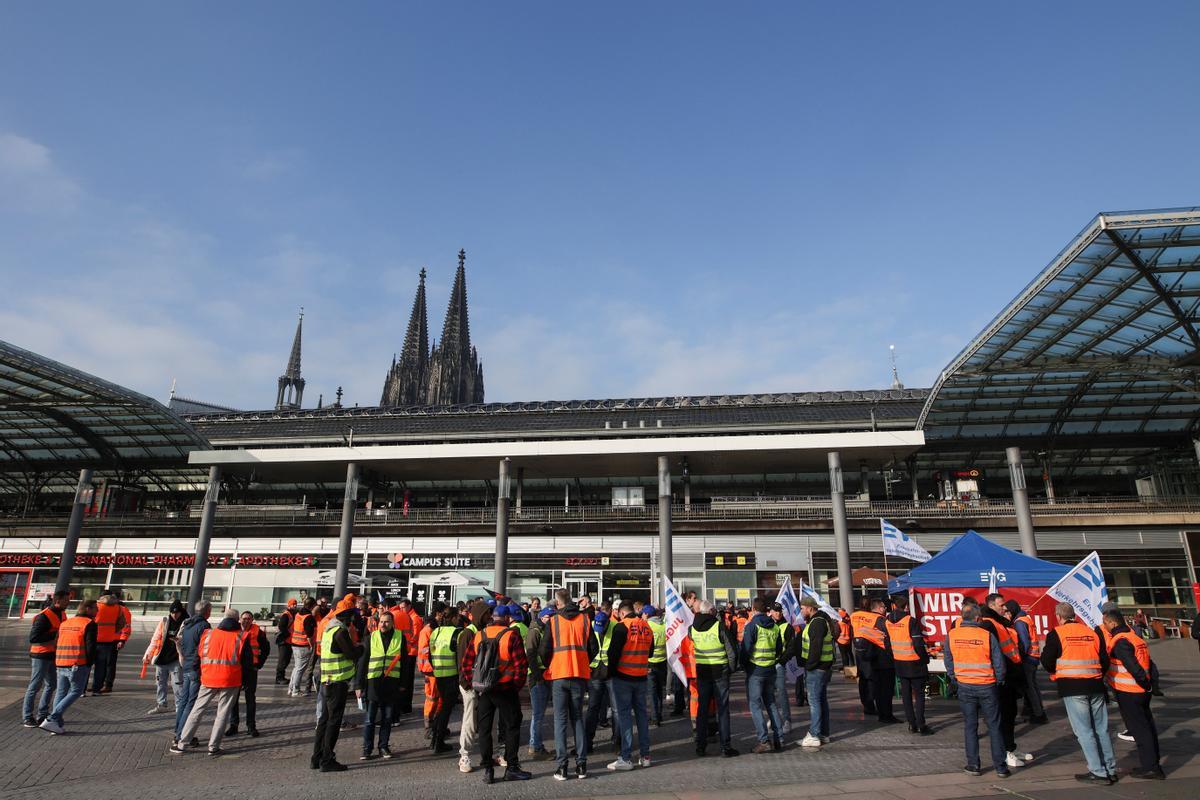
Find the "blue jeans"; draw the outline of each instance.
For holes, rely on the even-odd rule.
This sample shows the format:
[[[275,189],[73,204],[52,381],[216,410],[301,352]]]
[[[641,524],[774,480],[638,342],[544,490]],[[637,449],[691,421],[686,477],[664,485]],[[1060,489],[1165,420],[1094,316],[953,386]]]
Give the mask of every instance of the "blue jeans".
[[[787,669],[784,664],[777,664],[775,668],[775,695],[776,703],[781,723],[791,724],[790,702],[789,701]]]
[[[706,750],[709,725],[709,710],[710,702],[715,700],[718,723],[719,740],[722,751],[732,748],[729,708],[730,683],[727,674],[717,678],[700,678],[696,680],[697,696],[697,713],[694,730],[696,748],[701,751]]]
[[[363,733],[363,754],[369,754],[374,750],[376,726],[378,722],[378,744],[379,748],[389,747],[392,724],[393,703],[374,701],[368,701],[366,706]]]
[[[178,739],[199,693],[200,685],[199,672],[183,669],[180,674],[180,686],[176,701],[176,711],[175,738]]]
[[[537,751],[544,749],[544,745],[541,727],[550,698],[550,686],[544,681],[536,684],[530,685],[529,690],[531,706],[531,715],[528,748]]]
[[[585,720],[585,729],[589,750],[595,738],[597,729],[607,714],[610,704],[610,681],[597,679],[595,670],[588,682],[588,702]],[[613,733],[614,739],[616,733],[614,728]]]
[[[63,714],[74,702],[86,692],[88,678],[91,667],[85,665],[57,668],[57,681],[56,702],[48,718],[61,725],[63,724]]]
[[[554,709],[556,758],[559,768],[567,766],[569,751],[567,744],[568,727],[573,727],[573,732],[577,764],[586,764],[587,744],[583,711],[583,696],[588,682],[581,678],[563,678],[549,681]]]
[[[1084,696],[1069,696],[1062,699],[1070,724],[1077,740],[1082,748],[1089,771],[1094,775],[1114,777],[1117,773],[1112,743],[1108,728],[1108,714],[1104,694],[1096,694]]]
[[[1007,772],[1006,754],[1000,727],[1000,714],[998,692],[996,685],[974,685],[961,683],[957,683],[960,706],[964,720],[964,737],[967,766],[981,768],[978,729],[978,721],[981,716],[986,724],[993,764],[997,772]]]
[[[610,682],[610,689],[620,734],[620,758],[628,762],[632,759],[633,726],[635,719],[637,725],[640,755],[647,758],[650,753],[649,718],[647,709],[648,691],[648,684],[646,680],[629,681],[614,677]]]
[[[805,672],[805,679],[811,715],[809,734],[817,738],[830,736],[830,709],[827,694],[831,671],[827,669],[816,669]]]
[[[24,696],[23,709],[23,719],[33,717],[34,704],[40,688],[41,694],[37,715],[39,719],[48,716],[55,693],[56,685],[56,673],[55,660],[53,656],[49,659],[31,658],[31,677]]]
[[[749,707],[759,743],[765,743],[781,737],[781,722],[775,698],[775,677],[773,668],[769,673],[760,672],[761,667],[752,667],[753,672],[747,676],[747,695]],[[772,730],[768,732],[768,719]]]
[[[650,670],[648,677],[652,709],[654,719],[661,722],[663,715],[663,704],[667,685],[669,668],[667,663],[650,664]]]

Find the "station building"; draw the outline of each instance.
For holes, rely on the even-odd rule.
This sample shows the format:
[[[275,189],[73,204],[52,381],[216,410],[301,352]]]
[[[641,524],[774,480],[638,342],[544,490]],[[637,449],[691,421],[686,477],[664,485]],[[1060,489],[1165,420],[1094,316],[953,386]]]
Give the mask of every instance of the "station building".
[[[883,557],[878,520],[889,519],[934,553],[965,530],[1067,564],[1099,551],[1111,593],[1121,603],[1167,619],[1194,614],[1200,550],[1200,430],[1200,209],[1099,214],[947,365],[933,387],[870,390],[553,402],[300,408],[298,400],[263,411],[240,411],[176,399],[169,407],[69,367],[0,342],[0,613],[17,617],[54,587],[69,563],[71,587],[86,594],[119,587],[135,613],[159,614],[172,599],[194,593],[269,617],[291,597],[349,588],[419,600],[462,599],[498,586],[517,598],[547,597],[557,586],[603,598],[654,598],[660,573],[719,602],[745,603],[789,580],[810,582],[836,602],[846,598],[827,583],[862,565],[895,573],[911,565]],[[285,378],[299,380],[299,328]],[[394,364],[389,385],[407,385]]]

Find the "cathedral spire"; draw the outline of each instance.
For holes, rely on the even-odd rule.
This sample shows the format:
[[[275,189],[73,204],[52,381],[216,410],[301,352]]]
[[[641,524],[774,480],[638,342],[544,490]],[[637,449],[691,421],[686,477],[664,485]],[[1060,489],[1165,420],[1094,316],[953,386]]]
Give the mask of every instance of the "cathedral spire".
[[[394,357],[392,366],[385,381],[381,402],[382,406],[399,406],[418,405],[424,402],[424,388],[428,366],[429,349],[426,297],[426,271],[423,267],[419,274],[419,280],[402,349],[398,359]]]
[[[304,311],[301,307],[286,370],[279,378],[277,395],[276,410],[284,410],[299,409],[302,404],[302,398],[305,382],[301,375],[301,357],[302,327]]]

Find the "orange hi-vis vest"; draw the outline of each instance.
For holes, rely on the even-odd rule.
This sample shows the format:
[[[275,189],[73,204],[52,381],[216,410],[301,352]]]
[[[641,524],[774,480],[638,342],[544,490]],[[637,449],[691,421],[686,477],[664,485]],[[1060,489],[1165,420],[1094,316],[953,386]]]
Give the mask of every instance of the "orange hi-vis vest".
[[[48,619],[56,638],[47,642],[31,644],[29,652],[31,656],[48,655],[54,654],[56,649],[56,641],[58,632],[63,622],[63,618],[52,608],[47,608],[38,613],[45,615]]]
[[[865,611],[856,611],[851,614],[851,623],[853,631],[853,636],[867,640],[877,647],[881,648],[885,647],[884,633],[875,627],[876,622],[883,617],[875,612]]]
[[[996,679],[991,657],[990,635],[986,629],[981,627],[969,627],[964,625],[949,631],[948,640],[954,668],[955,680],[959,683],[969,685],[995,685]]]
[[[919,660],[911,637],[910,622],[911,617],[907,614],[897,622],[885,621],[887,632],[891,642],[893,658],[896,661],[915,662]]]
[[[227,688],[240,687],[242,683],[242,671],[240,657],[246,633],[242,631],[227,631],[215,628],[206,630],[202,634],[198,650],[200,665],[200,675],[201,685],[210,688]]]
[[[409,614],[411,626],[412,636],[405,641],[408,648],[408,656],[413,657],[417,655],[417,646],[415,642],[419,637],[420,633],[427,627],[421,615],[414,609],[410,609]]]
[[[319,655],[321,652],[321,644],[324,631],[327,625],[336,618],[331,612],[322,617],[316,624],[314,635],[314,655]]]
[[[685,636],[681,644],[680,651],[680,662],[683,664],[685,676],[689,681],[689,686],[694,686],[697,678],[697,674],[695,656],[695,647],[694,642],[690,636]]]
[[[499,646],[497,669],[497,688],[516,681],[518,677],[512,659],[512,643],[515,638],[519,641],[519,635],[514,628],[493,624],[475,634],[474,641],[474,647],[477,654],[485,636],[489,639],[498,640]]]
[[[1020,663],[1018,640],[1015,631],[1011,628],[991,619],[980,618],[981,624],[985,624],[995,633],[1003,655],[1010,663]]]
[[[138,678],[144,678],[150,665],[156,664],[156,660],[162,649],[164,642],[169,630],[170,617],[168,616],[160,620],[156,627],[146,651],[143,656],[141,670]]]
[[[310,647],[312,643],[305,632],[306,622],[311,617],[311,613],[306,610],[301,610],[296,613],[292,620],[292,624],[290,629],[289,642],[292,647]]]
[[[551,680],[567,678],[577,678],[590,679],[591,672],[587,649],[587,644],[590,633],[590,625],[586,614],[581,613],[569,620],[556,613],[550,619],[550,627],[552,642],[552,651],[549,665],[545,670],[543,676],[545,680]]]
[[[1014,621],[1014,629],[1017,624],[1024,624],[1027,630],[1030,642],[1028,657],[1035,659],[1040,658],[1041,647],[1037,632],[1035,628],[1027,617],[1021,617]]]
[[[1111,651],[1111,647],[1113,640],[1112,634],[1102,625],[1098,626],[1098,630],[1103,640],[1106,651]]]
[[[103,644],[115,642],[121,638],[121,633],[124,626],[124,616],[121,611],[121,606],[117,604],[109,605],[99,604],[95,618],[97,629],[97,642]]]
[[[430,639],[433,629],[428,626],[424,626],[418,635],[417,659],[416,664],[418,671],[425,675],[433,675],[433,668],[431,656],[431,648]],[[407,653],[408,649],[406,645],[405,652]]]
[[[741,616],[735,618],[736,636],[738,643],[742,642],[744,637],[744,630],[750,620],[746,617],[739,617]]]
[[[1078,622],[1071,622],[1059,626],[1055,629],[1062,645],[1062,651],[1056,663],[1055,672],[1050,675],[1052,682],[1061,678],[1074,679],[1097,679],[1102,677],[1100,654],[1101,640],[1092,629]]]
[[[1120,661],[1111,657],[1113,647],[1122,640],[1128,641],[1133,647],[1136,660],[1143,670],[1149,675],[1150,669],[1150,655],[1146,642],[1132,632],[1123,632],[1110,637],[1111,644],[1109,646],[1110,663],[1105,682],[1116,691],[1134,694],[1144,694],[1146,690],[1137,684],[1132,675]]]
[[[256,667],[259,665],[261,656],[259,642],[260,627],[256,624],[252,623],[250,628],[245,631],[245,635],[251,648],[253,658],[252,662]]]
[[[406,654],[410,657],[415,656],[419,637],[419,632],[413,630],[412,619],[410,615],[398,606],[393,606],[389,610],[392,614],[395,629],[402,632],[405,637]]]
[[[85,633],[87,626],[93,622],[91,618],[84,616],[77,616],[61,623],[58,632],[55,660],[56,667],[69,667],[87,664],[87,655],[85,643]]]
[[[618,662],[615,666],[617,672],[635,678],[645,677],[649,670],[649,658],[653,645],[653,632],[647,624],[639,617],[629,617],[620,621],[627,629],[626,640]]]
[[[837,641],[837,645],[846,645],[850,643],[852,638],[852,627],[845,617],[838,619],[839,629],[839,635]]]

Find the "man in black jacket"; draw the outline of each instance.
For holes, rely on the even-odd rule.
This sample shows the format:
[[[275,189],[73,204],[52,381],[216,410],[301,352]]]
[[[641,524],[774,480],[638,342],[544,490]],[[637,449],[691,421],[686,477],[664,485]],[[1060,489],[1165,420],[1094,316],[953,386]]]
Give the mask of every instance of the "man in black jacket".
[[[359,760],[369,760],[375,757],[376,733],[378,729],[378,756],[387,759],[392,758],[390,743],[394,706],[399,701],[401,692],[400,661],[405,650],[403,633],[395,629],[392,611],[381,611],[379,618],[379,628],[367,637],[359,663],[356,679],[356,695],[367,703],[363,734],[362,755]],[[378,653],[372,665],[372,651]]]
[[[1024,673],[1020,663],[1018,635],[1007,613],[1003,596],[993,592],[985,597],[985,604],[981,609],[981,625],[991,631],[996,636],[1007,661],[1004,681],[999,684],[998,693],[1001,721],[1001,730],[1006,752],[1006,761],[1009,768],[1023,766],[1033,759],[1033,755],[1018,750],[1015,735],[1015,726],[1018,710],[1018,700],[1025,694]]]
[[[322,641],[322,662],[326,662],[321,668],[321,680],[324,685],[324,690],[310,767],[325,772],[339,772],[347,770],[346,766],[336,760],[336,747],[343,719],[350,685],[357,673],[357,668],[347,679],[340,676],[340,668],[348,662],[356,668],[362,656],[363,648],[354,644],[349,629],[358,611],[353,605],[342,600],[333,610],[335,619],[326,625]]]
[[[1108,785],[1116,782],[1116,767],[1111,737],[1108,730],[1108,716],[1103,676],[1108,670],[1109,658],[1101,636],[1077,621],[1074,608],[1068,603],[1061,602],[1056,605],[1057,627],[1048,633],[1041,655],[1041,663],[1052,679],[1061,699],[1069,721],[1086,759],[1088,772],[1075,775],[1078,780]]]
[[[805,625],[799,636],[798,661],[804,669],[808,700],[811,713],[809,730],[800,745],[805,748],[818,748],[830,741],[830,713],[827,691],[833,665],[835,636],[832,620],[819,610],[819,605],[814,598],[805,595],[800,602],[802,615],[805,621]]]
[[[292,658],[292,647],[290,642],[291,632],[291,626],[295,616],[298,605],[296,598],[290,598],[287,602],[287,606],[285,610],[275,617],[275,622],[278,632],[275,638],[278,653],[275,680],[275,685],[282,685],[288,683],[287,670]]]
[[[24,697],[23,708],[23,726],[29,728],[37,727],[49,715],[56,688],[55,646],[58,628],[66,618],[66,611],[69,601],[69,591],[54,592],[51,605],[34,616],[29,634],[31,669],[31,677]],[[41,695],[35,720],[34,707],[40,689]]]
[[[266,662],[270,652],[267,634],[255,622],[253,615],[250,611],[243,611],[239,618],[239,624],[246,637],[250,640],[243,649],[241,657],[242,677],[242,695],[245,699],[247,731],[251,737],[257,738],[259,734],[256,725],[256,700],[258,673]],[[236,700],[232,707],[229,728],[225,731],[226,736],[237,735],[239,727],[239,716],[238,703]]]
[[[1134,738],[1141,767],[1129,771],[1131,776],[1145,779],[1162,780],[1166,778],[1160,765],[1160,752],[1157,728],[1150,706],[1153,684],[1151,676],[1152,664],[1145,642],[1130,630],[1120,610],[1110,610],[1104,614],[1102,625],[1108,634],[1110,661],[1107,680],[1116,698],[1126,728]]]
[[[926,648],[920,623],[909,614],[907,595],[898,595],[893,598],[894,607],[887,617],[888,642],[893,657],[906,719],[911,733],[928,736],[934,732],[925,722],[925,705],[926,687],[929,676],[928,665],[930,658]]]
[[[688,635],[697,646],[696,652],[697,714],[695,728],[695,751],[698,756],[705,757],[708,737],[710,704],[715,698],[717,709],[720,746],[724,757],[733,757],[740,754],[732,745],[729,703],[730,677],[737,665],[738,654],[732,637],[728,636],[716,613],[715,607],[711,601],[701,601],[696,606],[697,611]],[[724,660],[717,664],[719,657],[705,658],[703,640],[707,635],[710,639],[714,632],[724,652]]]

